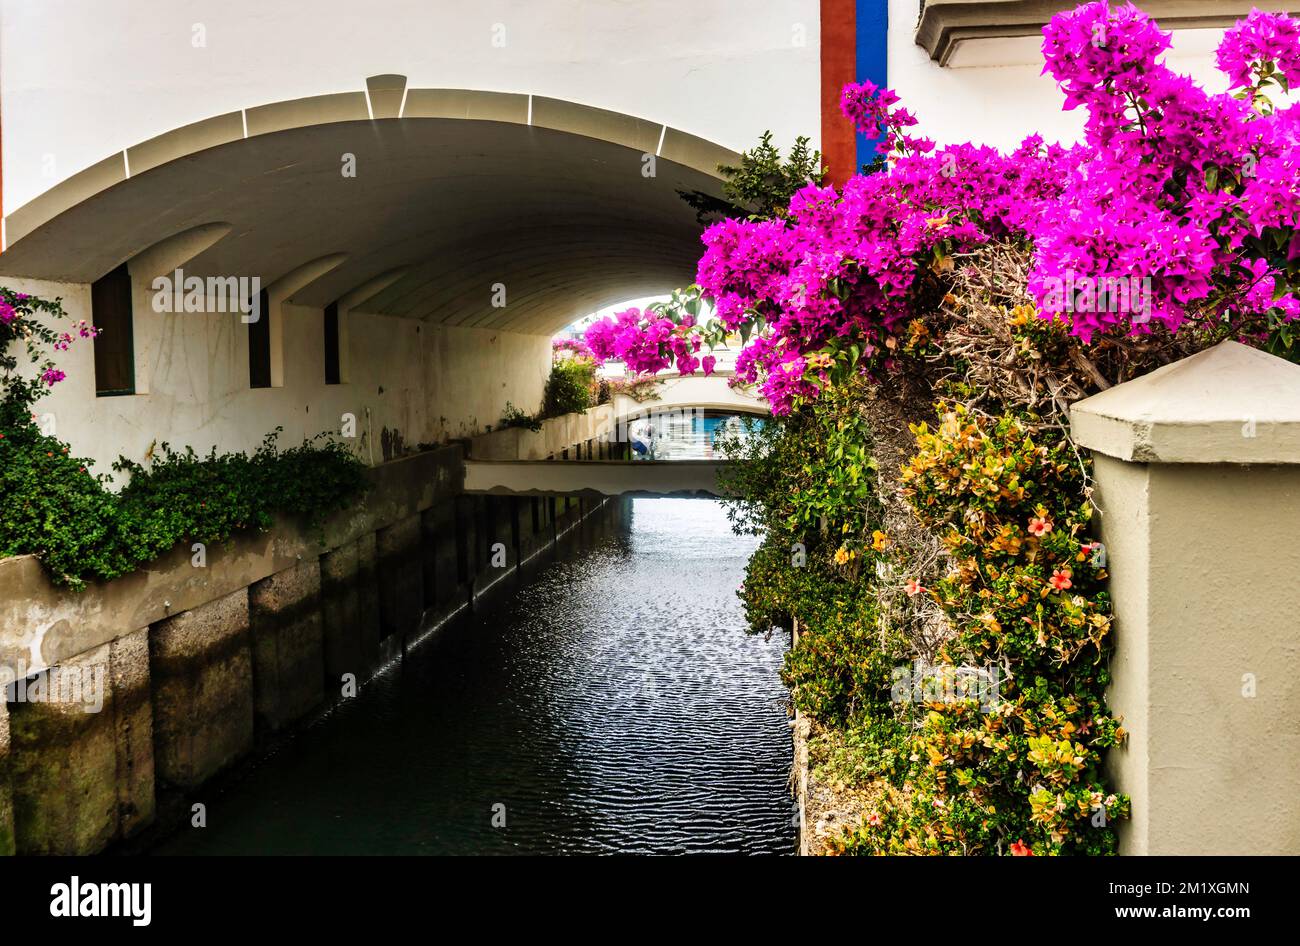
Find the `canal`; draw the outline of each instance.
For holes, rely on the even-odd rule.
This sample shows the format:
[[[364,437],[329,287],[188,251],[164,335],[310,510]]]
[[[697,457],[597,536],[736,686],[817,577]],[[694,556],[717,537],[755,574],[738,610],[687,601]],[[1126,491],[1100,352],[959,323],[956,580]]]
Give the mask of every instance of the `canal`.
[[[618,525],[583,534],[494,607],[442,630],[383,676],[205,798],[207,827],[185,827],[154,848],[159,854],[792,853],[795,843],[794,812],[787,785],[792,750],[778,671],[786,641],[747,635],[736,591],[755,540],[732,533],[722,503],[699,499],[628,500]]]

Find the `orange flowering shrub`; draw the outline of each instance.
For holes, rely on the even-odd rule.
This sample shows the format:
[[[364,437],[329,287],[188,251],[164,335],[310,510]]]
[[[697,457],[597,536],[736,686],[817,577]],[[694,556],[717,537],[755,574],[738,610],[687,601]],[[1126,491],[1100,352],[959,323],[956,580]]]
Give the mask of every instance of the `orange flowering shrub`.
[[[1092,512],[1083,463],[1063,433],[1030,415],[991,417],[941,403],[938,429],[915,425],[918,451],[903,470],[904,492],[922,523],[942,538],[951,567],[932,587],[917,590],[937,602],[953,631],[938,655],[939,665],[982,668],[997,677],[997,699],[950,698],[900,704],[900,714],[911,721],[909,768],[858,830],[839,840],[840,850],[877,853],[1104,854],[1116,851],[1113,821],[1128,814],[1129,799],[1107,788],[1101,766],[1103,751],[1123,740],[1124,730],[1104,705],[1111,622],[1103,548],[1087,535]]]

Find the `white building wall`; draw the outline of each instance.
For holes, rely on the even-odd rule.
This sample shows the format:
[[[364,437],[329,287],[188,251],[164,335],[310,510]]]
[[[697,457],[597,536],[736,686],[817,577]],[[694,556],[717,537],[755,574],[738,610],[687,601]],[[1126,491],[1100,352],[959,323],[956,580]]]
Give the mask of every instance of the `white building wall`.
[[[96,397],[93,343],[82,339],[56,358],[67,375],[35,408],[42,426],[71,445],[72,453],[95,460],[94,472],[109,473],[119,455],[141,462],[153,446],[167,440],[176,450],[192,445],[197,452],[255,449],[268,432],[282,425],[281,447],[291,447],[325,430],[341,433],[344,413],[356,417],[356,438],[346,441],[368,464],[384,461],[383,432],[396,433],[405,448],[478,433],[498,423],[506,400],[529,412],[537,411],[550,362],[550,338],[495,330],[441,327],[414,320],[355,312],[348,314],[348,383],[325,385],[322,309],[291,305],[281,307],[284,370],[282,387],[249,389],[247,330],[237,313],[155,313],[147,305],[148,287],[137,284],[134,316],[138,379],[147,373],[149,394]],[[90,319],[90,289],[88,285],[6,279],[11,289],[51,299],[59,295],[70,320]]]
[[[117,151],[193,121],[251,106],[325,93],[364,89],[367,75],[405,73],[409,87],[460,88],[528,93],[565,99],[662,122],[737,151],[751,146],[767,128],[784,144],[801,134],[817,137],[819,122],[818,0],[416,0],[0,0],[0,113],[3,123],[4,206],[9,213],[57,182]]]

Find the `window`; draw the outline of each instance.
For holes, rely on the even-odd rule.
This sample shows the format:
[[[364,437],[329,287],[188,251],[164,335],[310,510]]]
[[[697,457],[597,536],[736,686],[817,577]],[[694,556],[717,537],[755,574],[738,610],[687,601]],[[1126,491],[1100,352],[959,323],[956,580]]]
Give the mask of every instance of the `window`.
[[[100,333],[94,342],[94,354],[96,389],[97,397],[135,394],[133,327],[131,284],[127,265],[124,263],[91,285],[92,323]]]
[[[339,334],[338,303],[334,302],[324,308],[324,354],[325,384],[330,385],[340,384]]]
[[[271,386],[270,327],[270,318],[269,293],[263,289],[259,295],[257,320],[249,323],[249,382],[251,388],[267,388]]]

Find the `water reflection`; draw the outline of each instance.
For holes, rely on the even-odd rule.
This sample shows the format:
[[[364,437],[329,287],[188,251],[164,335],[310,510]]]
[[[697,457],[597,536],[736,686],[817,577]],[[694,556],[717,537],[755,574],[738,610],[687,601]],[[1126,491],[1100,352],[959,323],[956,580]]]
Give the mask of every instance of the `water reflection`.
[[[731,533],[722,504],[708,500],[638,499],[623,527],[585,538],[575,555],[547,566],[503,609],[444,633],[387,676],[265,760],[208,805],[208,828],[184,830],[161,846],[160,853],[433,853],[790,852],[794,843],[791,803],[786,790],[791,748],[778,673],[784,642],[746,636],[735,592],[754,541]],[[505,817],[505,827],[493,827],[493,813]]]

